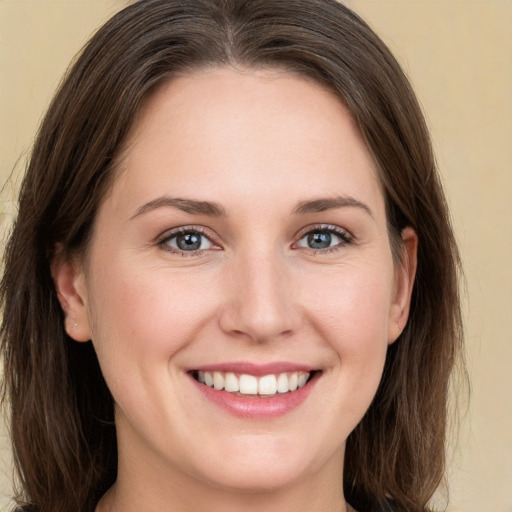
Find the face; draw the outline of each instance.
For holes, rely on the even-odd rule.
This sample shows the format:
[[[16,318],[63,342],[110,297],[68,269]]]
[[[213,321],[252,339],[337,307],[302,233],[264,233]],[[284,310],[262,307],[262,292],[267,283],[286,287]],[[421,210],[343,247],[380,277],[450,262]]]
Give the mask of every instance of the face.
[[[405,323],[411,283],[410,265],[394,266],[387,229],[384,198],[375,165],[351,117],[337,97],[314,82],[283,72],[265,70],[241,72],[224,68],[194,72],[164,85],[146,102],[122,154],[114,184],[100,207],[90,248],[81,263],[55,271],[68,314],[79,327],[68,324],[68,331],[76,340],[92,340],[115,403],[120,456],[120,473],[135,464],[140,469],[231,489],[271,489],[330,475],[340,476],[346,438],[362,418],[378,387],[387,349]]]

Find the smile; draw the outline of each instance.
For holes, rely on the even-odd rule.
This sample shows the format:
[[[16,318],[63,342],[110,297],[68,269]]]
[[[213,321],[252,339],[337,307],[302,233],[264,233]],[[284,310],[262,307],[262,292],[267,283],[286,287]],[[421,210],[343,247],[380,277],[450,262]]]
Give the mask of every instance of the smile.
[[[249,395],[272,396],[292,392],[305,386],[312,373],[302,371],[286,372],[257,376],[245,373],[239,374],[232,372],[210,371],[197,371],[194,375],[197,381],[207,386],[216,390],[224,390],[230,393],[235,393],[241,395]]]
[[[304,403],[322,376],[324,371],[299,364],[278,362],[261,365],[244,362],[234,363],[216,364],[189,370],[188,374],[196,388],[207,401],[240,418],[255,420],[271,419],[286,415]]]

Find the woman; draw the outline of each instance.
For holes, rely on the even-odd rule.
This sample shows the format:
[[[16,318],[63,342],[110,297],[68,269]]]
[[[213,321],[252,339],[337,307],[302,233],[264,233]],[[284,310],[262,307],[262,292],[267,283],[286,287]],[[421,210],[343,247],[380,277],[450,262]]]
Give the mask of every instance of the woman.
[[[447,382],[462,341],[457,286],[458,256],[423,117],[405,76],[383,43],[352,11],[332,0],[144,0],[125,8],[97,32],[71,69],[43,121],[21,191],[19,213],[7,250],[1,296],[4,311],[2,343],[15,461],[22,490],[17,500],[32,512],[235,510],[424,511],[443,477]]]

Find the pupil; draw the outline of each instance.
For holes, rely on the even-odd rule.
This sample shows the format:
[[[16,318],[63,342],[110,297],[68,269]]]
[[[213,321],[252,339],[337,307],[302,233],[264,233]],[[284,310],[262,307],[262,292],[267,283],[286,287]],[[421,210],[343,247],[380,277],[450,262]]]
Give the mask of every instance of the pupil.
[[[200,248],[201,244],[201,236],[193,233],[186,233],[178,236],[177,239],[177,244],[180,249],[186,251],[196,250]]]
[[[331,234],[329,233],[315,232],[317,233],[311,233],[308,237],[308,245],[312,248],[317,249],[321,249],[328,248],[331,244]]]

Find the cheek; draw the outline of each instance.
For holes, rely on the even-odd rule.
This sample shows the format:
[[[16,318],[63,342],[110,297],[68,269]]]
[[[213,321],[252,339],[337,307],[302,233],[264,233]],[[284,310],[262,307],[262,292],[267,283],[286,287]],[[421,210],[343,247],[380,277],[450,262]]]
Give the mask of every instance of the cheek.
[[[381,342],[387,343],[387,325],[392,301],[393,285],[393,276],[392,267],[376,260],[376,264],[371,265],[360,262],[344,265],[327,272],[317,272],[309,281],[305,280],[305,284],[302,295],[302,301],[307,305],[305,309],[311,311],[319,329],[325,328],[332,335],[350,345],[360,346],[360,342],[366,341],[373,344]]]
[[[382,373],[388,345],[388,323],[393,287],[393,279],[392,266],[379,265],[359,267],[355,265],[343,267],[322,279],[318,274],[308,287],[310,291],[303,300],[315,329],[330,346],[335,354],[340,369],[341,389],[354,396],[359,396],[368,405],[377,389]]]
[[[194,339],[212,313],[213,298],[207,293],[201,293],[200,284],[196,279],[185,279],[163,267],[144,267],[133,262],[118,261],[95,265],[103,271],[94,273],[94,280],[90,287],[89,299],[89,310],[92,323],[93,341],[105,377],[112,388],[121,379],[125,385],[136,382],[138,377],[145,378],[154,370],[168,371],[169,360]]]

